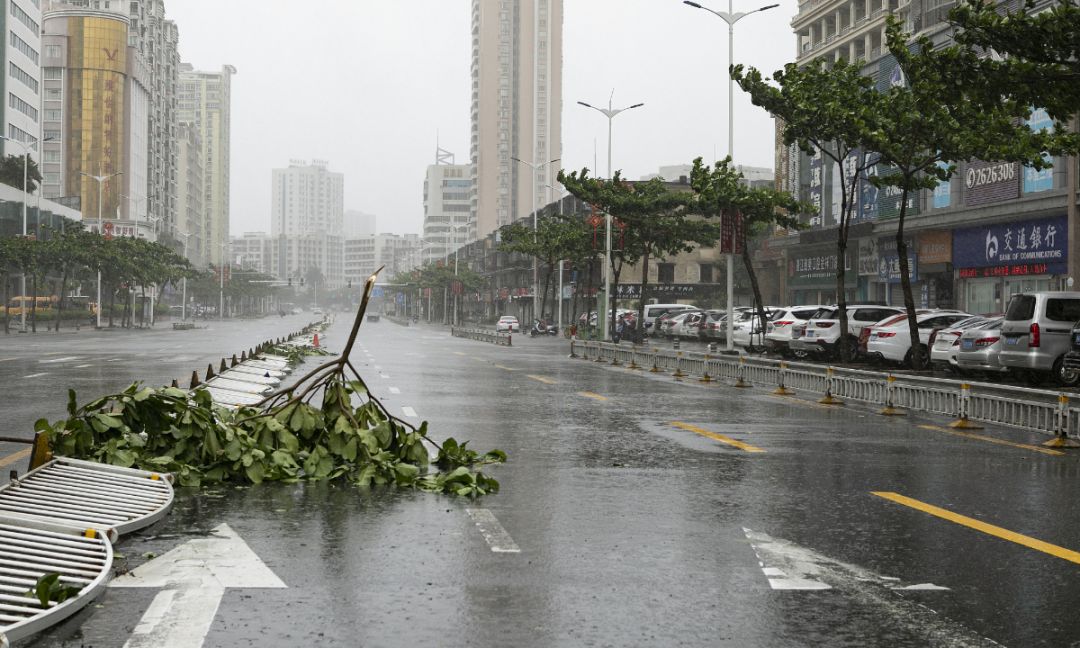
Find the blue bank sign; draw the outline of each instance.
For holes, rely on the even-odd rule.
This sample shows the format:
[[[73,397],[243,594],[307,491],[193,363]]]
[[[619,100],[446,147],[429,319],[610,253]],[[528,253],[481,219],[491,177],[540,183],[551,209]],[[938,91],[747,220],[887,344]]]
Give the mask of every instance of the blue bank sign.
[[[1020,222],[1011,222],[965,229],[955,231],[953,237],[953,263],[960,271],[961,278],[1036,275],[1058,275],[1067,273],[1068,249],[1067,216],[1055,216]]]

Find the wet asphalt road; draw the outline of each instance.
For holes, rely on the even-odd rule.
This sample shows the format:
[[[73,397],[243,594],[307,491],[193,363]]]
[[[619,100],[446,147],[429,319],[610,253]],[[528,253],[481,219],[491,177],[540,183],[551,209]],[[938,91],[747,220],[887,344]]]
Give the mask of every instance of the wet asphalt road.
[[[431,421],[432,436],[466,439],[477,449],[501,448],[511,460],[494,471],[503,492],[476,502],[390,489],[363,491],[345,485],[273,485],[179,493],[176,508],[165,521],[117,545],[127,569],[228,524],[288,588],[226,590],[204,645],[211,646],[928,646],[1080,646],[1080,618],[1074,611],[1080,585],[1080,556],[1045,547],[1046,553],[872,494],[892,493],[1067,549],[1080,550],[1079,455],[1049,455],[1025,446],[1046,438],[998,428],[979,433],[1009,446],[931,428],[947,422],[933,417],[884,418],[857,407],[831,409],[798,399],[691,382],[566,358],[566,341],[517,337],[512,349],[452,338],[439,328],[398,326],[386,321],[364,326],[353,359],[388,407]],[[28,646],[122,646],[159,590],[111,589],[89,609]],[[153,369],[157,384],[168,374],[160,356],[144,362],[136,352],[118,365],[113,382]],[[331,348],[342,345],[349,325],[342,316],[327,337]],[[491,512],[497,522],[478,529],[476,508]],[[52,385],[22,394],[25,400],[62,390]],[[217,343],[205,334],[199,347]]]

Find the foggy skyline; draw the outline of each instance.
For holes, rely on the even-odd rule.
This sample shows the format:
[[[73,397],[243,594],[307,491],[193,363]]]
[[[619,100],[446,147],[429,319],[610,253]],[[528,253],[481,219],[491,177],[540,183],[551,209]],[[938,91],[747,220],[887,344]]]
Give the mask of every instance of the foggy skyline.
[[[328,161],[330,170],[345,174],[345,209],[377,214],[379,232],[421,232],[423,219],[422,189],[427,165],[434,163],[436,144],[456,154],[456,163],[468,163],[470,27],[468,0],[416,0],[406,3],[324,0],[305,3],[303,12],[281,1],[260,2],[257,29],[246,31],[254,3],[169,0],[166,14],[179,24],[181,59],[200,69],[217,70],[224,64],[234,65],[232,120],[232,235],[270,229],[271,172],[295,159]],[[660,166],[689,163],[694,157],[723,158],[727,148],[727,25],[721,19],[673,0],[566,0],[562,168],[575,171],[585,166],[607,175],[607,119],[575,102],[606,106],[613,87],[615,108],[643,102],[646,106],[615,118],[614,167],[631,180],[657,171]],[[735,27],[735,60],[770,73],[795,57],[795,41],[789,25],[797,4],[786,0],[777,8],[745,18]],[[735,163],[773,168],[773,121],[736,89]],[[761,4],[740,2],[735,11],[750,11]],[[725,2],[702,3],[726,11]]]

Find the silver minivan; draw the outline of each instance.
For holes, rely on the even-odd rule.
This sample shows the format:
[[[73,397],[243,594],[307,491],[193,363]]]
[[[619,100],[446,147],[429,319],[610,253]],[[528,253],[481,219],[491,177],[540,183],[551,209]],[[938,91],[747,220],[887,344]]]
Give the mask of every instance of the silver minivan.
[[[998,360],[1001,365],[1015,372],[1026,373],[1037,381],[1048,374],[1060,384],[1066,386],[1074,386],[1080,383],[1080,373],[1066,368],[1064,364],[1064,357],[1071,349],[1071,331],[1074,324],[1080,320],[1080,292],[1067,292],[1061,291],[1024,293],[1014,294],[1009,303],[1001,330],[1002,342]]]

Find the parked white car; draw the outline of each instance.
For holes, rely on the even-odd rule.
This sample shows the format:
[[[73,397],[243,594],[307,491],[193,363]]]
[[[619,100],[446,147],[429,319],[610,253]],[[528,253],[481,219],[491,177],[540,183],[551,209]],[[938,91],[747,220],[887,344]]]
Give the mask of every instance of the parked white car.
[[[974,316],[955,323],[948,328],[932,331],[928,343],[930,347],[930,361],[932,366],[954,370],[958,369],[957,356],[960,346],[960,339],[965,330],[985,324],[987,319],[981,316]]]
[[[959,341],[959,350],[957,354],[957,360],[960,371],[967,372],[1005,373],[1009,370],[998,362],[998,355],[1002,347],[1003,336],[1001,332],[1005,317],[997,317],[987,320],[982,324],[964,331]]]
[[[520,325],[516,317],[512,316],[501,316],[496,325],[496,332],[520,332]]]
[[[867,346],[868,355],[912,367],[912,344],[906,315],[900,315],[876,324],[871,328]],[[915,315],[919,334],[919,342],[924,348],[924,362],[928,361],[928,343],[931,333],[936,329],[944,329],[962,320],[972,317],[970,314],[958,311],[942,311],[938,310]]]
[[[839,343],[841,339],[839,308],[834,306],[817,312],[807,323],[805,330],[793,333],[790,348],[796,352],[804,352],[824,357],[835,357],[839,355]],[[846,340],[854,357],[859,350],[858,341],[865,328],[895,315],[903,313],[903,309],[889,306],[867,305],[847,305],[848,329]]]
[[[764,307],[766,319],[763,324],[758,313],[755,309],[745,311],[737,316],[733,330],[733,346],[751,349],[764,348],[764,338],[765,326],[781,312],[777,307]]]
[[[805,322],[826,306],[816,305],[781,308],[777,316],[768,323],[764,346],[768,351],[788,354],[794,328],[797,323]]]
[[[699,310],[687,311],[672,327],[671,331],[672,337],[700,339],[701,335],[701,329],[706,320],[706,312]]]

